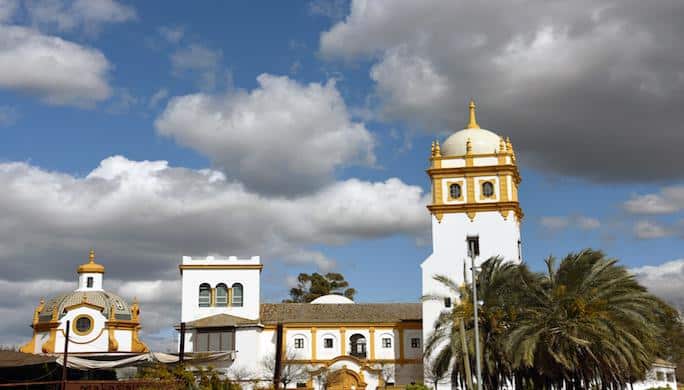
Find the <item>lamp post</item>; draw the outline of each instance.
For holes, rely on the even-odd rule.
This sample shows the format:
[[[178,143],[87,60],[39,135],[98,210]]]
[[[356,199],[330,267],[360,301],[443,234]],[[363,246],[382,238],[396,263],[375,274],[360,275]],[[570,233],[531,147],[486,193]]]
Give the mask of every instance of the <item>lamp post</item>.
[[[473,299],[474,321],[475,352],[476,362],[476,367],[477,389],[482,390],[481,371],[481,367],[479,335],[478,306],[476,280],[476,272],[475,257],[479,249],[473,241],[469,241],[469,254],[471,258],[471,278]]]

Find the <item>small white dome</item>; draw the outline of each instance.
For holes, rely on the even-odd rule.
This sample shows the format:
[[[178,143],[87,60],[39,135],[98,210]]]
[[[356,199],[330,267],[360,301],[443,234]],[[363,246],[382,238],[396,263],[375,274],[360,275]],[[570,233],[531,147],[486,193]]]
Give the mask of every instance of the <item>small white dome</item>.
[[[459,131],[453,134],[446,139],[441,146],[441,152],[442,156],[458,156],[466,154],[466,143],[470,140],[473,154],[482,154],[495,153],[499,147],[501,137],[491,131],[479,128],[468,128]]]
[[[328,295],[320,296],[309,303],[313,304],[354,304],[354,301],[344,296],[335,294],[329,294]]]

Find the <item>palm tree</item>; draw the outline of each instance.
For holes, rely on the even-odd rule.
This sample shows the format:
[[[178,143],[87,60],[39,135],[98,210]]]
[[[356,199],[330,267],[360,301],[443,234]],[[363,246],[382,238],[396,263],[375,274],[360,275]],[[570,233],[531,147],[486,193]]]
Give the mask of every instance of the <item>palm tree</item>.
[[[481,269],[477,276],[478,299],[483,303],[478,316],[480,331],[480,343],[483,347],[482,354],[482,373],[483,387],[487,389],[498,389],[512,378],[512,370],[504,351],[505,337],[516,312],[510,310],[518,305],[519,288],[516,284],[518,267],[515,263],[505,262],[500,258],[491,258],[481,264]],[[475,366],[473,309],[471,290],[469,286],[458,286],[454,281],[443,275],[438,275],[433,278],[449,289],[449,296],[460,297],[459,302],[453,306],[452,310],[441,313],[436,322],[433,331],[426,341],[425,355],[435,360],[431,364],[450,366],[460,382],[466,381],[465,365],[462,357],[463,348],[467,349],[471,367]],[[462,345],[459,333],[459,321],[465,322],[466,346]],[[446,296],[431,294],[423,297],[424,300],[443,300]]]
[[[607,258],[599,251],[585,250],[567,255],[557,267],[554,258],[547,259],[547,272],[543,275],[532,273],[524,266],[519,267],[520,292],[517,316],[506,337],[504,356],[509,357],[517,389],[528,383],[536,389],[558,388],[563,385],[567,389],[584,389],[596,386],[603,388],[622,388],[645,375],[653,360],[658,347],[658,337],[661,332],[656,316],[662,305],[646,291],[624,267],[616,265],[616,260]]]

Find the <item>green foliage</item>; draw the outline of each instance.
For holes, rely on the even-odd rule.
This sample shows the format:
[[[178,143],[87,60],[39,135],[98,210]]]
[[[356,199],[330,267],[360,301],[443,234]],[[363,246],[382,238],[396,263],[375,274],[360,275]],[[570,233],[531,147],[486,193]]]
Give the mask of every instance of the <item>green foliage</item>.
[[[670,358],[681,352],[681,322],[674,310],[647,292],[624,267],[618,266],[616,260],[607,258],[599,251],[585,250],[566,256],[557,266],[554,258],[548,258],[546,273],[533,273],[524,265],[515,265],[494,257],[483,263],[477,276],[478,298],[483,304],[479,312],[480,343],[482,350],[483,386],[487,389],[498,389],[508,380],[518,388],[551,389],[555,388],[586,389],[599,382],[608,387],[623,388],[629,383],[642,379],[656,357]],[[471,367],[475,367],[473,307],[470,286],[459,286],[444,276],[434,277],[451,290],[450,296],[461,296],[461,301],[450,310],[441,314],[430,337],[426,341],[426,356],[431,356],[436,365],[455,363],[453,367],[462,382],[465,377],[461,351],[467,349]],[[458,326],[460,319],[466,324],[466,344],[461,344]],[[423,299],[442,299],[442,296],[427,296]]]
[[[324,275],[317,273],[307,274],[301,272],[298,276],[298,282],[296,287],[292,288],[289,293],[290,298],[282,301],[288,303],[308,303],[321,296],[331,294],[335,294],[342,295],[353,300],[356,290],[349,287],[349,283],[345,279],[343,275],[339,273],[328,273]]]
[[[672,388],[670,387],[653,387],[646,389],[647,390],[672,390]]]
[[[137,378],[141,379],[151,379],[163,381],[172,381],[178,383],[178,388],[204,390],[241,390],[240,386],[225,379],[221,379],[217,370],[212,367],[203,368],[199,367],[193,370],[183,365],[170,365],[159,364],[151,366],[138,368]]]
[[[405,386],[405,390],[431,390],[427,386],[421,383],[415,383],[413,384],[409,384]]]

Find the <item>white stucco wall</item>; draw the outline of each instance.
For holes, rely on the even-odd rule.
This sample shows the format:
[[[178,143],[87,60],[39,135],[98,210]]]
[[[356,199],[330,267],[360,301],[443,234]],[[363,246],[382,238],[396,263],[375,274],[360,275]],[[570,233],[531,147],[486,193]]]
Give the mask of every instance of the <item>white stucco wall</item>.
[[[468,256],[467,237],[472,236],[479,237],[480,256],[475,259],[478,265],[490,257],[501,256],[506,260],[519,262],[518,243],[520,236],[519,222],[511,211],[506,219],[497,211],[490,212],[478,212],[473,221],[464,213],[444,214],[441,222],[432,216],[433,253],[421,264],[422,272],[422,294],[446,295],[451,293],[443,285],[432,278],[436,275],[445,275],[460,284],[464,281],[464,271],[468,282],[471,278],[471,262]],[[427,301],[423,303],[422,313],[423,317],[422,344],[427,340],[439,314],[443,310],[448,310],[442,301]],[[452,295],[452,304],[456,303],[458,297]],[[443,388],[450,388],[450,383],[446,382]],[[494,188],[498,191],[498,185]]]
[[[646,390],[650,388],[668,387],[674,390],[677,390],[677,383],[675,375],[675,371],[673,368],[660,366],[656,365],[651,369],[647,375],[646,380],[636,383],[634,383],[632,388],[635,390]],[[658,376],[659,372],[662,376],[659,380]],[[668,380],[668,376],[670,376],[670,380]]]
[[[79,275],[79,282],[77,291],[103,291],[103,274],[99,273],[83,273]],[[93,286],[89,288],[87,286],[87,280],[89,277],[93,277]]]
[[[70,321],[71,328],[69,335],[70,340],[69,351],[74,353],[81,352],[104,352],[108,351],[108,332],[105,328],[106,317],[98,310],[87,306],[81,306],[68,311],[60,320],[60,324],[57,329],[55,347],[55,352],[61,353],[64,349],[65,336],[67,321]],[[74,319],[81,315],[87,315],[91,317],[93,321],[93,325],[92,329],[88,334],[80,335],[73,331]]]
[[[258,255],[245,259],[239,259],[235,257],[217,258],[211,256],[204,258],[192,258],[184,255],[181,265],[206,266],[206,269],[182,269],[181,286],[182,292],[181,315],[181,321],[187,322],[217,314],[224,313],[250,319],[255,319],[259,318],[260,300],[260,270],[248,267],[261,265]],[[235,282],[243,285],[243,307],[237,307],[230,306],[224,307],[199,307],[199,286],[203,283],[208,283],[213,290],[218,283],[225,283],[229,289]],[[212,268],[221,266],[234,267],[247,266],[243,269],[220,269]]]
[[[317,345],[316,360],[328,360],[340,355],[341,351],[341,342],[340,333],[338,329],[328,329],[325,328],[317,330]],[[324,341],[325,338],[333,338],[333,348],[325,348]]]

